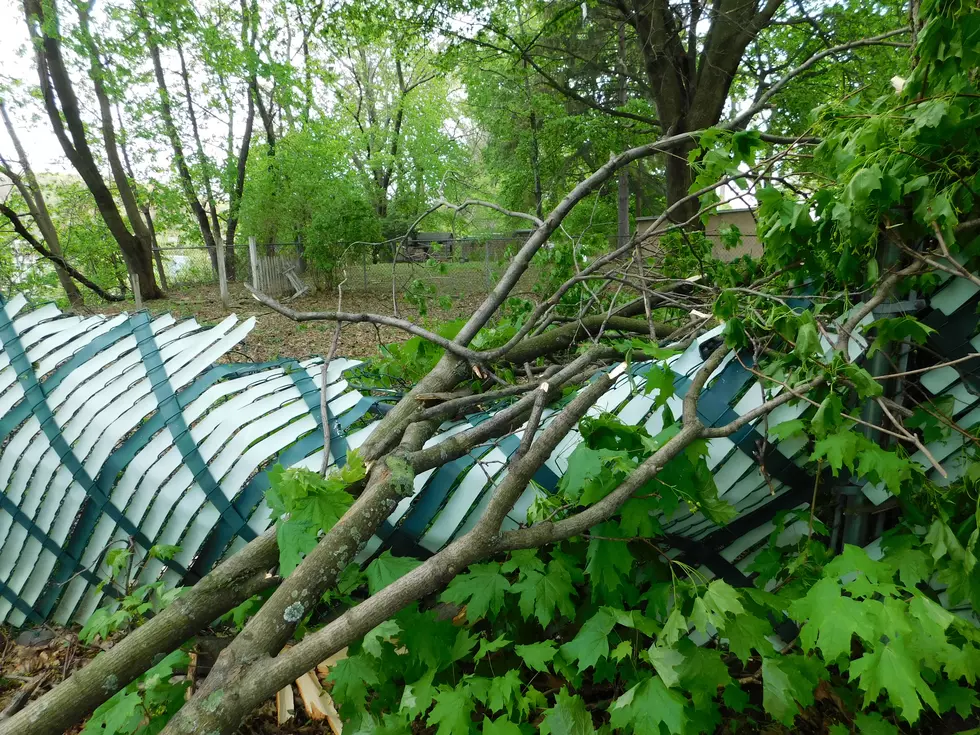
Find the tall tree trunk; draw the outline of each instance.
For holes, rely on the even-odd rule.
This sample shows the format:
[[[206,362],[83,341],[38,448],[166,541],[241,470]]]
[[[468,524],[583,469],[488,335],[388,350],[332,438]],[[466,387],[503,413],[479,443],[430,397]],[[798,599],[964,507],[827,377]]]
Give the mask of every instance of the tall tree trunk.
[[[617,187],[617,240],[616,247],[620,247],[628,241],[630,236],[629,209],[630,196],[628,167],[625,167],[618,172]],[[625,105],[628,99],[626,83],[626,46],[625,23],[620,23],[618,34],[618,52],[620,69],[619,88],[619,105]]]
[[[668,0],[631,0],[629,8],[623,8],[623,20],[635,28],[647,78],[662,130],[674,134],[703,129],[719,124],[736,73],[748,46],[771,21],[784,0],[714,0],[710,7],[710,24],[706,32],[698,30],[702,12],[710,6],[698,0],[692,0],[688,28],[684,27]],[[675,205],[686,198],[693,179],[688,154],[695,146],[691,143],[673,148],[667,155],[665,163],[667,206]],[[698,227],[697,215],[699,203],[690,198],[674,209],[672,219],[676,222],[691,222],[690,226]]]
[[[27,205],[30,213],[49,251],[58,258],[64,258],[59,235],[54,225],[47,207],[45,198],[19,138],[5,107],[4,101],[0,98],[0,115],[19,159],[24,178],[20,181],[8,170],[7,175],[12,181]],[[58,280],[72,307],[81,307],[84,302],[81,294],[65,267],[56,261],[52,261]]]
[[[76,94],[62,55],[56,0],[24,0],[25,19],[36,51],[36,62],[43,101],[54,132],[68,159],[92,194],[101,217],[119,246],[128,270],[139,281],[142,297],[146,299],[162,298],[163,294],[154,278],[149,240],[143,240],[130,231],[97,165],[87,138]],[[53,12],[51,17],[45,16],[47,11]]]
[[[165,132],[170,143],[174,156],[174,161],[185,200],[195,217],[210,258],[213,272],[217,273],[217,253],[215,235],[211,228],[208,216],[194,189],[194,183],[187,162],[179,132],[174,121],[170,96],[167,86],[159,48],[148,18],[141,3],[137,3],[136,8],[144,24],[144,35],[151,57],[160,103],[160,112]]]
[[[215,243],[221,241],[221,229],[211,178],[211,171],[209,161],[205,153],[200,134],[191,89],[189,75],[181,44],[177,43],[177,49],[181,67],[181,73],[188,113],[197,154],[198,163],[201,168],[213,239]]]
[[[99,56],[99,52],[91,35],[89,27],[89,10],[91,6],[85,3],[77,3],[77,7],[82,35],[87,47],[90,63],[90,76],[99,106],[106,157],[120,199],[134,234],[140,241],[146,244],[147,250],[151,247],[149,231],[143,220],[131,179],[127,175],[120,160],[119,149],[113,121],[111,104],[104,85],[105,71]]]

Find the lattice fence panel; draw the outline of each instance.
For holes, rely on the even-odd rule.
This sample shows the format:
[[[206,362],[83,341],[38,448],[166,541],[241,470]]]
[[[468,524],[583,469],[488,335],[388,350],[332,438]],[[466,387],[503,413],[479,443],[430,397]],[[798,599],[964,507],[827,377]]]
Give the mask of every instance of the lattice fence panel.
[[[261,364],[218,362],[247,335],[255,321],[240,322],[233,316],[211,328],[167,315],[71,316],[48,304],[32,310],[17,296],[0,310],[0,622],[84,621],[98,605],[112,602],[96,589],[107,573],[101,563],[108,549],[131,545],[135,553],[133,579],[193,583],[226,553],[260,534],[272,522],[264,498],[273,464],[318,468],[322,460],[321,391],[326,389],[331,427],[331,460],[342,463],[348,450],[360,446],[376,425],[377,403],[349,386],[344,372],[358,363],[340,358],[331,363],[324,388],[320,360],[284,360]],[[710,440],[708,461],[721,497],[734,505],[739,516],[723,529],[684,507],[661,521],[676,551],[708,575],[747,579],[749,565],[769,537],[777,511],[808,506],[814,480],[801,468],[807,449],[800,438],[769,445],[761,470],[762,426],[749,424],[729,438]],[[414,495],[402,501],[357,558],[363,562],[389,546],[397,553],[431,554],[475,524],[523,437],[520,430],[475,449],[468,456],[417,476]],[[949,359],[980,350],[976,316],[980,289],[963,279],[949,279],[918,316],[938,330],[929,346]],[[713,375],[699,402],[702,422],[723,425],[759,405],[765,398],[755,377],[731,354]],[[594,416],[606,411],[656,434],[663,426],[663,414],[643,392],[649,364],[634,364],[592,410]],[[967,426],[980,421],[979,380],[972,363],[925,372],[917,384],[934,394],[955,399],[954,417]],[[512,528],[522,523],[535,496],[555,489],[581,436],[573,430],[542,468],[505,523]],[[667,404],[676,417],[692,376],[703,362],[702,349],[720,330],[713,331],[670,360],[677,394]],[[962,470],[962,441],[955,438],[929,447],[954,479]],[[488,418],[482,412],[443,426],[430,445]],[[170,562],[146,558],[155,544],[176,544],[182,551]],[[786,405],[769,417],[769,426],[800,416],[806,407]],[[860,489],[876,504],[888,498],[887,491],[868,485]],[[868,345],[857,335],[849,342],[852,356],[860,355]],[[784,535],[806,534],[805,524],[795,524]]]

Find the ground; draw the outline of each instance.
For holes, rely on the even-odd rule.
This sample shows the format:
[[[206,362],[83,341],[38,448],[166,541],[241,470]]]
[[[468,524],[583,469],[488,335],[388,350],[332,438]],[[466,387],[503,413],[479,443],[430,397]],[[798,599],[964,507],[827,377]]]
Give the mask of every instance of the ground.
[[[303,357],[327,353],[335,326],[330,322],[298,323],[271,311],[254,300],[241,284],[233,283],[229,285],[231,308],[227,311],[221,306],[217,285],[182,286],[169,289],[168,298],[145,303],[152,313],[169,311],[179,318],[193,317],[205,325],[216,324],[233,312],[240,320],[256,317],[256,326],[231,359],[260,362],[283,357]],[[396,279],[397,316],[421,325],[433,325],[470,316],[484,298],[500,269],[499,265],[488,269],[481,263],[450,264],[444,272],[422,270],[420,280],[432,289],[427,299],[427,315],[422,317],[417,306],[405,299],[408,283],[416,277],[403,270]],[[368,269],[363,278],[361,272],[350,275],[344,289],[342,307],[345,312],[366,312],[394,316],[390,264],[379,264]],[[343,330],[337,356],[361,358],[377,355],[378,345],[403,341],[410,335],[391,327],[376,328],[369,324],[347,324]],[[336,287],[314,286],[308,294],[287,304],[298,311],[327,311],[336,309],[338,298]],[[85,309],[90,312],[111,314],[135,309],[134,301],[92,304]],[[533,275],[528,274],[520,283],[514,295],[532,298]]]

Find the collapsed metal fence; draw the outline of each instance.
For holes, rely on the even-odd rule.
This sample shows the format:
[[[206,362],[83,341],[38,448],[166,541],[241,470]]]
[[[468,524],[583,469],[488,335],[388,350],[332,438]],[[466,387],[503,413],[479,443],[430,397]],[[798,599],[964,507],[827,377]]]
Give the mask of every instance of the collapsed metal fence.
[[[281,360],[265,364],[219,362],[253,328],[253,318],[240,324],[233,315],[214,327],[144,312],[107,317],[63,314],[52,304],[31,310],[19,295],[0,308],[0,620],[17,627],[26,623],[84,621],[111,593],[103,560],[108,549],[125,545],[135,551],[130,581],[195,582],[221,558],[266,529],[272,520],[264,499],[272,465],[320,467],[323,447],[319,394],[326,390],[331,434],[331,459],[338,464],[372,432],[383,409],[347,382],[354,361],[338,359],[331,363],[325,386],[320,383],[320,360]],[[802,468],[807,447],[801,438],[765,444],[760,424],[748,424],[729,438],[710,439],[708,461],[721,498],[736,507],[737,517],[723,528],[683,508],[661,522],[675,551],[705,574],[750,584],[750,564],[769,538],[777,512],[808,507],[814,480]],[[386,548],[425,556],[471,528],[486,506],[523,434],[518,431],[475,448],[469,455],[417,476],[413,496],[403,499],[358,557],[362,563]],[[980,288],[965,279],[949,279],[917,315],[938,331],[929,347],[950,360],[980,349],[976,318]],[[700,419],[708,425],[725,424],[764,401],[762,387],[731,354],[710,380],[699,401]],[[590,412],[608,412],[657,434],[665,417],[643,390],[650,363],[633,364]],[[977,366],[966,363],[923,373],[915,386],[953,401],[953,419],[966,426],[980,422]],[[526,521],[526,511],[539,495],[555,489],[581,436],[572,430],[537,474],[504,524],[511,529]],[[715,329],[669,360],[677,394],[666,403],[675,416],[692,377],[703,362],[702,346],[718,335]],[[927,447],[948,471],[947,483],[962,474],[963,437],[955,436]],[[488,418],[487,412],[444,426],[430,445]],[[770,426],[800,416],[806,407],[786,405],[769,415]],[[156,544],[177,544],[181,549],[172,560],[149,559],[148,550]],[[882,487],[853,488],[877,504],[889,497]],[[798,521],[783,532],[783,541],[806,534],[806,524]],[[852,356],[859,356],[868,346],[856,333],[848,342]],[[921,453],[913,457],[932,473],[932,467]]]

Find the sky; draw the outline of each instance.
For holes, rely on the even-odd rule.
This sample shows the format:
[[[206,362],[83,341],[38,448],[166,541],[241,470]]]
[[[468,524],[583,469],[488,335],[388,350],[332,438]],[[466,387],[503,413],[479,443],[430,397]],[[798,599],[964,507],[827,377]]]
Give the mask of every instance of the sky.
[[[7,101],[7,108],[14,120],[18,134],[36,172],[68,172],[70,168],[39,104],[31,104],[29,114],[21,107],[14,104],[6,90],[14,80],[36,81],[36,74],[31,58],[27,51],[27,29],[22,16],[22,7],[19,0],[0,0],[0,87]],[[0,129],[0,150],[6,154],[14,152],[5,130]],[[13,90],[14,97],[24,95],[22,86],[19,91]]]

